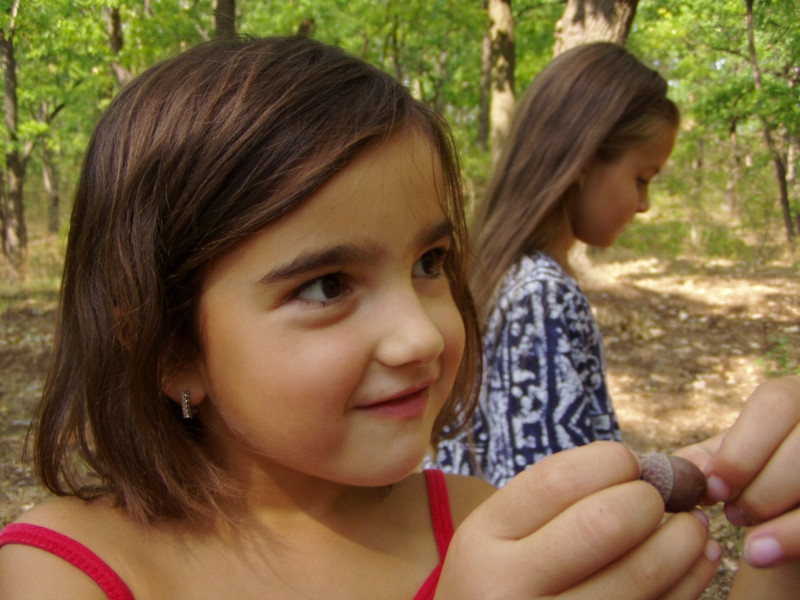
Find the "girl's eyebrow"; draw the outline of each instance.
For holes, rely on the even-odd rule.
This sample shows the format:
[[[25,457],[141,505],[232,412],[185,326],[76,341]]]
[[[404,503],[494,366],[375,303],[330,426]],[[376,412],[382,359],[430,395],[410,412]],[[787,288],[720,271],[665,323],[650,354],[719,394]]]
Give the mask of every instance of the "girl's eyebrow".
[[[386,253],[378,244],[371,242],[355,242],[311,251],[301,254],[285,264],[278,266],[267,273],[258,281],[258,285],[271,285],[283,280],[298,278],[308,273],[315,272],[334,266],[351,263],[376,261]],[[419,247],[426,247],[453,234],[453,225],[449,220],[445,220],[421,231],[415,240]]]
[[[259,285],[267,285],[274,284],[283,280],[297,278],[308,273],[326,269],[332,266],[356,262],[365,262],[377,260],[384,252],[374,243],[348,243],[318,250],[314,250],[301,254],[290,261],[271,270],[258,281]]]
[[[416,240],[420,247],[424,247],[429,246],[445,238],[452,238],[454,231],[453,223],[448,219],[446,219],[425,230],[418,236]]]

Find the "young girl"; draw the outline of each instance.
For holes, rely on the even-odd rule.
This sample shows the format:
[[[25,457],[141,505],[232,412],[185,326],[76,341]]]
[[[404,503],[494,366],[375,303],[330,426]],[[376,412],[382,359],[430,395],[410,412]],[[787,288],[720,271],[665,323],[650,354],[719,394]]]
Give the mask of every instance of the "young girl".
[[[558,56],[537,76],[520,101],[504,150],[493,172],[485,199],[478,207],[473,231],[478,259],[470,279],[484,333],[483,351],[484,373],[479,406],[468,433],[440,447],[437,464],[446,471],[480,474],[495,485],[503,485],[527,466],[555,452],[601,440],[621,440],[620,431],[606,385],[602,340],[587,300],[578,285],[569,262],[569,251],[577,240],[593,246],[609,247],[635,215],[648,209],[648,183],[661,169],[673,149],[679,118],[677,107],[666,97],[667,85],[664,79],[616,44],[600,42],[577,47]]]
[[[469,416],[468,391],[458,388],[474,378],[477,332],[465,277],[464,218],[456,159],[445,124],[391,77],[340,50],[299,37],[243,41],[227,40],[197,47],[142,74],[114,100],[92,138],[77,191],[67,250],[55,352],[36,421],[34,440],[38,473],[58,498],[30,510],[0,534],[0,596],[3,600],[56,599],[278,598],[283,599],[538,598],[561,594],[574,598],[695,598],[713,575],[720,557],[701,513],[683,513],[666,520],[659,492],[638,479],[640,468],[635,456],[621,444],[599,444],[564,453],[533,467],[498,493],[478,479],[417,472],[417,466],[444,423]],[[729,490],[759,490],[758,478],[771,470],[761,463],[741,473]],[[796,437],[773,426],[757,430],[759,438],[782,448]],[[696,449],[703,462],[718,457],[712,444]],[[800,385],[782,403],[800,407]],[[733,449],[753,445],[748,429]],[[772,520],[779,509],[770,505],[762,515]]]

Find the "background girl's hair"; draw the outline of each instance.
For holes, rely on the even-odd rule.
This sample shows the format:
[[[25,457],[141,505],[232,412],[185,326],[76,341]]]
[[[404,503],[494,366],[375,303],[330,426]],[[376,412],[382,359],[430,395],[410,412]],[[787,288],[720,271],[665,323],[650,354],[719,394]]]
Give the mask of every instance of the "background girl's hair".
[[[647,141],[664,121],[677,127],[679,120],[678,108],[666,97],[667,83],[657,72],[647,67],[622,47],[608,42],[598,42],[575,47],[557,56],[537,76],[519,101],[503,150],[494,168],[485,197],[478,207],[473,225],[474,248],[479,260],[471,276],[479,319],[484,320],[491,309],[497,287],[508,269],[524,254],[541,248],[565,235],[568,224],[565,208],[565,193],[577,179],[581,170],[593,157],[611,162],[630,148]]]
[[[479,362],[477,319],[466,282],[466,229],[457,155],[446,123],[390,76],[342,50],[299,37],[215,41],[195,47],[144,72],[118,95],[101,119],[90,142],[75,195],[63,276],[54,353],[32,433],[38,475],[51,492],[90,498],[107,491],[136,519],[214,517],[236,489],[203,449],[203,427],[199,419],[183,422],[179,407],[162,392],[164,377],[202,352],[196,326],[196,310],[205,273],[233,245],[295,209],[363,149],[404,128],[420,131],[429,139],[442,162],[447,194],[442,204],[455,229],[453,250],[445,265],[455,300],[464,318],[469,340],[457,386],[439,417],[433,436],[435,442],[444,423],[468,419],[473,401],[469,391]]]

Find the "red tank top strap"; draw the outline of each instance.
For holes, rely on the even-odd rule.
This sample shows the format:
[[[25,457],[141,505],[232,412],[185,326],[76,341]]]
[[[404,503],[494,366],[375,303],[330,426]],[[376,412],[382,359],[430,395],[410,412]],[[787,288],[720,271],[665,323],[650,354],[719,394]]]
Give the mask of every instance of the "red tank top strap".
[[[436,470],[423,470],[426,480],[431,518],[435,539],[440,556],[440,562],[429,576],[415,595],[414,600],[432,600],[436,591],[445,556],[454,532],[448,494],[445,477],[442,471]]]
[[[426,478],[431,516],[435,538],[442,560],[445,556],[454,532],[446,480],[443,472],[439,470],[425,470],[424,474]]]
[[[134,600],[132,593],[120,577],[96,554],[80,543],[66,536],[51,529],[27,523],[12,523],[0,531],[0,546],[8,544],[23,544],[44,550],[63,559],[81,570],[96,582],[110,600]]]

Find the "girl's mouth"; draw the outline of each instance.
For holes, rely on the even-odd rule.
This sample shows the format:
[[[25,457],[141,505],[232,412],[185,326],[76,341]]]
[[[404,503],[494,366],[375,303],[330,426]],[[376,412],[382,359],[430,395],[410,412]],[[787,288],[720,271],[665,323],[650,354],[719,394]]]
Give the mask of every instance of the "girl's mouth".
[[[369,404],[357,407],[358,410],[382,417],[403,420],[408,420],[421,417],[424,413],[428,403],[429,398],[430,382],[422,386],[417,386],[409,390],[401,392],[385,399]]]

